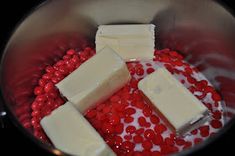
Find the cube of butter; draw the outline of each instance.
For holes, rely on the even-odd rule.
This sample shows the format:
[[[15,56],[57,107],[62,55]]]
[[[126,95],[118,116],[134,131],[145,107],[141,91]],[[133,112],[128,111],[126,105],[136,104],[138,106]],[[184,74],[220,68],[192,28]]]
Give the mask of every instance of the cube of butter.
[[[114,156],[116,155],[109,147],[104,141],[98,133],[89,123],[83,116],[82,114],[77,111],[71,103],[67,102],[67,103],[54,110],[50,115],[43,118],[40,123],[42,126],[45,132],[55,146],[57,148],[69,154],[83,156]]]
[[[121,88],[128,82],[130,78],[130,74],[126,65],[122,58],[115,53],[112,49],[108,48],[101,49],[101,51],[85,62],[77,69],[56,85],[62,95],[66,97],[71,103],[73,103],[78,110],[83,113],[90,107],[95,104],[101,102],[105,100],[114,93]]]
[[[201,124],[208,120],[208,109],[186,88],[169,72],[165,68],[161,68],[147,76],[139,82],[138,87],[142,92],[145,96],[147,100],[156,107],[157,112],[162,116],[164,121],[168,124],[170,128],[178,134],[181,135],[188,131],[198,127]]]
[[[96,34],[96,51],[98,52],[102,49],[107,46],[111,48],[117,52],[125,61],[139,60],[144,59],[150,59],[154,58],[155,32],[154,34],[155,25],[151,24],[132,24],[128,25],[102,25],[98,27],[98,30]]]

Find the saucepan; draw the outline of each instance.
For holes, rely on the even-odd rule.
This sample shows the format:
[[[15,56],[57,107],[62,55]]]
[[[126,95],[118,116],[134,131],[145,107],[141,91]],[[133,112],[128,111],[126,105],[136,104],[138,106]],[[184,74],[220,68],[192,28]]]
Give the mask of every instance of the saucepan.
[[[1,102],[7,110],[7,114],[22,132],[43,149],[48,151],[56,155],[64,155],[64,153],[50,145],[44,143],[34,137],[32,125],[30,125],[31,117],[31,105],[35,97],[33,91],[46,66],[54,63],[65,54],[66,49],[73,48],[81,48],[87,45],[94,46],[95,40],[95,34],[99,25],[104,24],[110,24],[151,23],[156,25],[155,32],[155,47],[159,49],[168,48],[178,51],[185,57],[186,61],[195,66],[214,86],[221,96],[224,104],[224,113],[225,124],[223,128],[209,139],[187,150],[177,153],[177,155],[183,155],[192,153],[199,149],[204,148],[209,144],[225,133],[235,122],[235,35],[235,19],[231,12],[217,1],[207,0],[202,0],[198,1],[192,0],[107,0],[48,0],[43,3],[32,11],[15,29],[10,38],[2,55],[1,66]]]

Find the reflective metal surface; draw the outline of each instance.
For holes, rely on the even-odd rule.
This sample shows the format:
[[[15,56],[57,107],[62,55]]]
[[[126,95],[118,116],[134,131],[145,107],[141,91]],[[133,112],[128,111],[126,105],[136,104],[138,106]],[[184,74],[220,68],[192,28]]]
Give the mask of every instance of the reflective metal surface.
[[[228,11],[215,1],[205,0],[197,1],[193,0],[128,0],[49,0],[38,8],[19,25],[13,34],[5,50],[1,66],[1,89],[5,104],[12,114],[14,115],[13,120],[17,119],[20,108],[27,113],[30,113],[30,106],[33,99],[33,89],[42,74],[42,71],[45,66],[54,62],[62,55],[66,49],[76,47],[82,47],[88,44],[93,45],[96,30],[98,25],[103,24],[126,23],[152,23],[156,25],[156,47],[161,48],[166,47],[180,51],[188,60],[192,64],[198,67],[213,84],[218,90],[223,97],[226,105],[226,114],[228,117],[228,124],[218,136],[222,134],[234,120],[235,110],[235,32],[235,19]],[[214,140],[212,139],[194,148],[179,154],[187,154],[197,149],[205,146],[209,142]],[[34,140],[43,147],[52,151],[56,151],[52,148],[37,141],[26,130],[25,132]]]

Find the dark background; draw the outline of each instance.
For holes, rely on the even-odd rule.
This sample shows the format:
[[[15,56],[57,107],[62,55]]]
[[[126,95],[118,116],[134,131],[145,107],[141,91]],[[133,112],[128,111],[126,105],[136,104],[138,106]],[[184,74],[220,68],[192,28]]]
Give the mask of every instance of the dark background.
[[[0,51],[2,52],[7,41],[12,31],[15,27],[21,20],[24,17],[30,12],[31,9],[44,0],[23,0],[19,1],[13,0],[0,1],[0,15],[1,19],[0,30]],[[0,128],[0,155],[17,155],[32,155],[48,155],[50,154],[42,150],[38,147],[30,140],[22,134],[19,130],[15,128],[7,117],[4,119],[5,123],[5,128]],[[204,149],[192,155],[193,156],[199,156],[216,154],[217,155],[231,156],[235,155],[235,126],[233,126],[227,133],[223,135],[223,137],[218,139],[213,143],[208,146]],[[234,0],[221,0],[221,2],[230,7],[235,9],[235,5],[231,5]]]

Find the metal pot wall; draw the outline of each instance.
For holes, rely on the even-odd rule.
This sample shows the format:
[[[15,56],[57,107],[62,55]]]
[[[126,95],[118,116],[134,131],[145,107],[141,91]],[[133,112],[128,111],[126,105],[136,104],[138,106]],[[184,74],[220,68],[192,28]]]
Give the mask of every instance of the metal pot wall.
[[[36,9],[18,25],[11,37],[4,51],[1,64],[1,88],[3,103],[6,107],[12,119],[23,132],[43,148],[57,154],[62,154],[59,150],[45,144],[43,144],[33,137],[31,128],[25,129],[19,119],[19,114],[23,112],[30,114],[30,106],[33,99],[33,89],[42,73],[43,68],[48,64],[51,64],[61,57],[66,49],[76,47],[81,47],[87,44],[93,44],[97,26],[101,24],[146,23],[152,23],[156,25],[156,47],[161,48],[169,48],[180,51],[185,56],[187,61],[198,68],[212,83],[222,96],[225,104],[226,125],[216,136],[194,147],[179,154],[180,155],[191,153],[200,148],[204,148],[209,143],[215,140],[215,138],[222,135],[235,121],[235,44],[235,19],[230,12],[221,5],[215,1],[205,0],[198,1],[192,0],[149,0],[145,1],[141,0],[51,0],[45,2]]]

